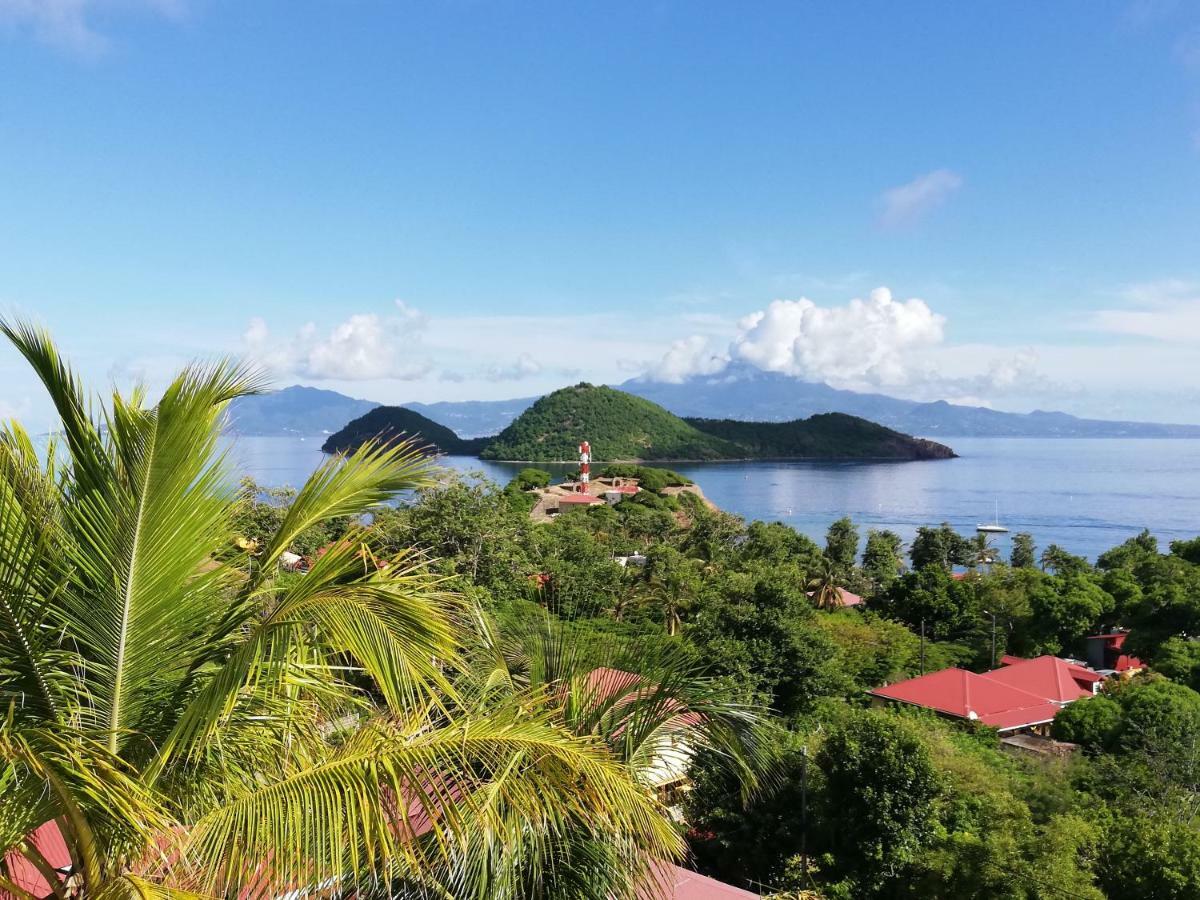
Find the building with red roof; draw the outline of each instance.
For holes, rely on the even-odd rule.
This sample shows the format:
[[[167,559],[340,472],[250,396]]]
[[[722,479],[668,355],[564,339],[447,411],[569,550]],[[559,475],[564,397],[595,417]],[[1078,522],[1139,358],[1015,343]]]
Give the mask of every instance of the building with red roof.
[[[653,882],[653,888],[649,895],[657,900],[750,900],[761,897],[759,894],[735,887],[676,865],[659,862],[652,866],[651,878]]]
[[[1087,658],[1089,666],[1094,669],[1122,673],[1133,673],[1144,667],[1141,660],[1125,652],[1124,647],[1128,632],[1124,631],[1115,631],[1111,633],[1088,636]]]
[[[27,839],[41,854],[50,867],[60,874],[67,873],[72,865],[70,851],[55,821],[48,821],[30,834]],[[34,864],[16,850],[11,850],[4,860],[8,879],[20,890],[39,898],[52,897],[54,892],[50,884]],[[0,897],[11,896],[0,888]]]
[[[951,717],[980,722],[1001,731],[1030,729],[1050,723],[1061,707],[1045,698],[1013,686],[955,667],[942,670],[867,692],[876,700],[898,702],[930,709]]]
[[[1067,660],[1047,655],[1030,659],[1005,655],[1000,668],[982,674],[951,668],[904,681],[867,692],[876,700],[900,702],[933,710],[947,716],[980,722],[1001,732],[1035,731],[1044,732],[1059,710],[1068,704],[1094,695],[1104,680],[1104,674]]]
[[[981,676],[1025,691],[1062,705],[1094,695],[1104,679],[1103,675],[1054,656],[1044,655],[1033,659],[1005,656],[1001,668],[985,673]]]
[[[761,895],[737,888],[665,861],[655,861],[651,866],[649,877],[651,888],[643,894],[649,900],[749,900]],[[65,880],[72,867],[71,854],[55,821],[48,821],[30,835],[29,840],[39,851],[47,863]],[[4,858],[7,877],[17,889],[38,898],[54,899],[55,891],[40,871],[21,854],[14,850]],[[421,834],[430,827],[427,819],[417,829]],[[10,893],[0,888],[0,898],[11,898]],[[241,896],[253,896],[255,891],[245,890]]]

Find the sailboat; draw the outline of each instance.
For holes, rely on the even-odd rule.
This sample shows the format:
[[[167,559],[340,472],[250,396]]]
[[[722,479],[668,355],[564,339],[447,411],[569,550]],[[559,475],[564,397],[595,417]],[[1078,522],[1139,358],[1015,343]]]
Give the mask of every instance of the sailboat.
[[[996,501],[994,519],[992,524],[983,523],[977,524],[976,529],[978,533],[1008,533],[1008,528],[998,523],[998,501]]]

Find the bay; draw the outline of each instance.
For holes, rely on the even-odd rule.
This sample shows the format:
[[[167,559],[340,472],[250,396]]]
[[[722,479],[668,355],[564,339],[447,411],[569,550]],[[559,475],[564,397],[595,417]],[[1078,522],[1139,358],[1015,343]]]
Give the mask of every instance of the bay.
[[[910,541],[919,525],[948,522],[966,535],[995,516],[1011,533],[996,536],[995,546],[1007,556],[1012,532],[1030,531],[1041,549],[1053,542],[1090,559],[1148,527],[1165,549],[1168,541],[1200,536],[1200,441],[1184,439],[957,438],[949,442],[960,455],[959,459],[916,462],[767,462],[681,463],[668,466],[695,480],[718,507],[753,520],[782,521],[820,542],[829,523],[847,514],[862,528],[891,528]],[[299,485],[324,458],[316,439],[241,436],[227,439],[234,469],[267,486]],[[522,465],[446,456],[441,464],[460,473],[476,473],[504,484]],[[544,466],[558,474],[576,468],[564,464]]]

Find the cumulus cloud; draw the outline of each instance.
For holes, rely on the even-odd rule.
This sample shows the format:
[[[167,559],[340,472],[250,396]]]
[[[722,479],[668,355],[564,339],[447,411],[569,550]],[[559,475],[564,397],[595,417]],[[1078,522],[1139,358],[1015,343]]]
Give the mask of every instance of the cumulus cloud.
[[[898,228],[913,224],[941,204],[951,195],[962,187],[964,180],[959,174],[947,169],[939,169],[918,176],[909,182],[884,191],[880,198],[882,207],[879,222],[884,228]]]
[[[1124,296],[1128,303],[1127,307],[1097,310],[1084,321],[1085,328],[1114,334],[1180,344],[1200,344],[1200,284],[1176,279],[1170,279],[1133,285],[1125,290]]]
[[[101,53],[108,47],[108,39],[92,26],[93,13],[113,10],[149,13],[172,18],[180,17],[185,12],[185,0],[0,0],[0,25],[31,33],[40,41],[74,52],[90,55]]]
[[[726,353],[713,351],[708,339],[700,335],[693,335],[673,342],[661,360],[647,371],[646,376],[652,380],[673,383],[680,383],[690,376],[715,374],[721,371],[728,365],[729,357]]]
[[[427,323],[426,317],[418,310],[397,299],[394,314],[359,313],[353,315],[323,334],[314,322],[307,323],[290,337],[275,337],[263,318],[252,319],[243,335],[243,343],[251,357],[271,371],[320,379],[355,380],[391,379],[415,380],[423,377],[433,369],[430,359],[412,354]]]
[[[917,400],[943,400],[987,406],[1000,397],[1046,397],[1072,392],[1074,388],[1048,378],[1041,370],[1039,353],[1033,348],[1009,349],[991,346],[964,345],[948,346],[945,342],[945,318],[920,299],[897,300],[886,287],[873,290],[866,299],[854,299],[840,306],[820,306],[808,299],[778,300],[742,318],[726,349],[714,348],[711,339],[696,335],[673,342],[658,363],[645,368],[645,378],[679,384],[691,377],[741,377],[741,368],[779,373],[805,380],[857,391],[880,391]]]
[[[911,381],[922,350],[942,341],[945,319],[918,298],[897,302],[887,287],[873,290],[866,301],[857,298],[840,307],[821,307],[806,298],[774,301],[766,309],[748,315],[739,322],[739,332],[730,349],[730,356],[766,371],[779,372],[814,381],[823,381],[836,386],[863,389],[873,387],[902,385]]]

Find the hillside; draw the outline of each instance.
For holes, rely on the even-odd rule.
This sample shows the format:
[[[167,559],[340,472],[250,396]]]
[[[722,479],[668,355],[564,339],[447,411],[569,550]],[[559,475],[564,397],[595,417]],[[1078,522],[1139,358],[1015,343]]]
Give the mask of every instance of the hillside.
[[[785,423],[764,423],[701,419],[683,420],[647,400],[610,388],[581,384],[552,393],[539,400],[489,444],[480,456],[497,460],[552,461],[576,459],[579,441],[589,440],[595,460],[708,460],[770,458],[872,459],[940,459],[954,457],[953,451],[940,444],[910,437],[859,418],[833,414]]]
[[[379,406],[350,422],[327,439],[321,449],[328,453],[352,450],[367,440],[378,438],[386,441],[402,437],[413,438],[420,443],[428,445],[436,452],[451,454],[476,454],[482,446],[481,442],[460,439],[453,431],[412,410],[403,407]]]
[[[593,456],[598,460],[726,459],[743,455],[737,447],[717,437],[704,433],[653,403],[612,388],[581,383],[543,396],[491,441],[481,455],[485,459],[533,461],[574,460],[578,455],[577,445],[586,438],[591,444]]]
[[[776,423],[691,418],[684,420],[699,430],[737,445],[745,451],[744,455],[757,458],[801,459],[947,459],[956,456],[950,448],[936,442],[912,437],[858,417],[836,413],[817,414],[807,419]]]
[[[329,434],[379,405],[372,401],[357,399],[332,391],[296,385],[262,395],[235,398],[230,404],[227,413],[226,431],[234,434],[262,436],[305,435]]]

